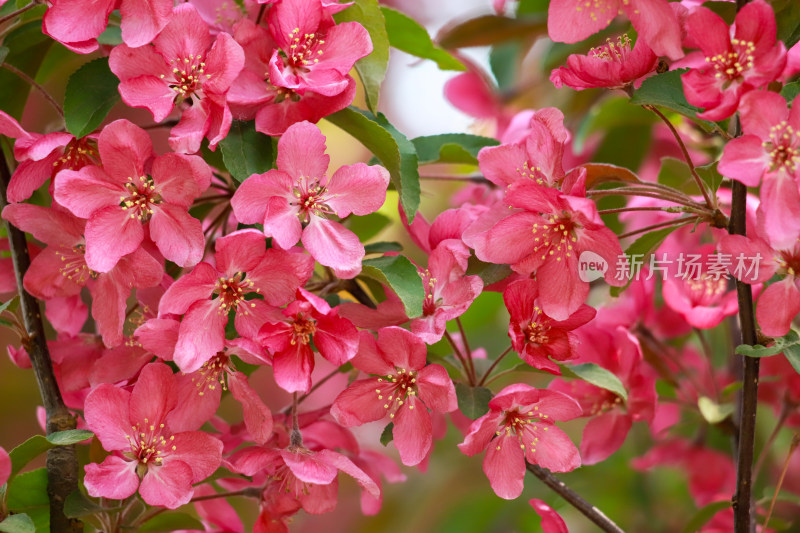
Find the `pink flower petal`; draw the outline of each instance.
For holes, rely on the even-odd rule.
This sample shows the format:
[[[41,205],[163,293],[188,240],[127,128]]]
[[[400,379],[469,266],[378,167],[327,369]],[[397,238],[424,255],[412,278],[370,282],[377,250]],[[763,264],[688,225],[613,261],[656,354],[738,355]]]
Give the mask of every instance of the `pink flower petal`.
[[[136,461],[126,461],[119,456],[108,456],[101,464],[89,463],[84,468],[86,473],[83,483],[90,496],[110,498],[119,500],[124,499],[134,494],[139,486],[139,479],[136,473]]]

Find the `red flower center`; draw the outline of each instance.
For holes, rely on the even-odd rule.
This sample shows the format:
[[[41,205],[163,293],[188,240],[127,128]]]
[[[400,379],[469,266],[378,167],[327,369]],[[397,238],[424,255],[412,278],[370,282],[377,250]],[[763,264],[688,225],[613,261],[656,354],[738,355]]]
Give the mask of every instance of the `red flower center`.
[[[64,149],[64,153],[58,160],[53,163],[53,169],[52,176],[65,169],[75,170],[79,170],[85,166],[97,163],[97,151],[89,142],[88,138],[81,138],[70,141]]]
[[[541,259],[545,260],[550,256],[554,256],[556,261],[561,261],[563,257],[571,258],[573,247],[573,243],[577,242],[577,238],[574,233],[578,226],[567,213],[560,217],[553,215],[549,216],[548,222],[542,224],[536,223],[533,225],[532,232],[534,236],[535,248],[535,253],[541,253]]]
[[[296,184],[292,194],[298,199],[293,204],[298,206],[300,210],[299,216],[303,222],[308,222],[311,215],[317,216],[321,216],[334,213],[326,204],[327,199],[327,188],[321,184],[319,179],[303,177]]]
[[[294,345],[298,344],[308,345],[312,336],[316,331],[316,322],[312,319],[303,318],[302,314],[299,313],[292,324],[292,337],[291,344]]]
[[[165,457],[177,448],[173,445],[174,436],[170,436],[166,438],[161,434],[165,427],[163,423],[158,425],[150,424],[146,417],[143,425],[137,424],[131,427],[132,433],[125,438],[130,442],[131,451],[124,454],[130,459],[138,461],[143,469],[136,469],[141,476],[145,473],[140,470],[145,470],[148,465],[154,463],[159,466]]]
[[[705,61],[708,63],[716,70],[715,77],[721,79],[731,82],[742,76],[745,71],[753,67],[755,44],[750,41],[746,41],[735,38],[731,40],[731,48],[728,52],[705,58]]]
[[[120,196],[120,205],[123,211],[130,211],[130,219],[138,219],[144,224],[149,221],[153,213],[152,206],[162,203],[162,198],[155,190],[155,185],[153,179],[148,176],[140,176],[137,181],[132,177],[128,177],[128,181],[124,186],[129,192],[128,196]]]
[[[188,58],[179,58],[171,60],[170,63],[173,67],[172,74],[169,84],[170,88],[178,93],[177,98],[185,99],[195,95],[200,96],[203,80],[211,78],[211,74],[205,74],[205,68],[206,64],[202,60],[202,56],[190,54]],[[166,78],[162,73],[161,78]]]
[[[595,48],[591,48],[588,54],[589,56],[612,62],[623,63],[627,60],[627,56],[631,51],[631,41],[627,34],[624,34],[613,41],[609,38],[606,39],[606,44]]]
[[[800,139],[797,135],[792,126],[785,121],[780,121],[782,122],[770,128],[769,141],[763,142],[762,145],[768,153],[770,157],[771,167],[771,171],[783,170],[792,175],[800,159]]]
[[[725,293],[727,286],[727,280],[722,277],[715,278],[707,273],[703,273],[696,279],[687,279],[685,282],[689,292],[689,296],[692,302],[696,305],[711,305],[717,302],[720,296]]]
[[[239,312],[239,305],[243,304],[244,309],[243,314],[248,315],[247,307],[255,307],[255,303],[248,304],[245,299],[248,294],[260,292],[258,288],[253,288],[254,284],[251,280],[245,278],[246,273],[236,272],[233,276],[226,278],[220,277],[215,285],[214,293],[218,295],[219,314],[227,314],[232,308],[235,312]]]
[[[531,411],[524,412],[517,408],[504,412],[504,418],[500,429],[496,432],[496,436],[502,436],[504,431],[507,437],[516,436],[520,444],[520,447],[524,449],[525,445],[523,438],[528,425],[533,424],[531,428],[535,432],[538,428],[535,423],[548,418],[548,415],[539,413],[539,407],[534,405]],[[530,444],[532,453],[536,451],[535,447],[539,441],[539,437],[534,437]],[[547,432],[546,424],[542,429]],[[500,449],[499,444],[497,449]]]
[[[295,28],[289,35],[289,43],[288,50],[285,50],[290,65],[296,69],[307,71],[310,66],[319,62],[320,58],[324,53],[322,45],[325,44],[325,40],[321,39],[324,35],[313,33],[300,35],[300,28]]]
[[[534,315],[531,320],[531,321],[525,328],[524,332],[527,342],[539,345],[546,345],[549,341],[548,333],[551,328],[549,323],[550,321],[548,317],[542,313],[541,309],[537,305],[534,308]]]
[[[96,279],[99,274],[89,269],[85,260],[85,244],[77,244],[71,248],[61,247],[54,253],[61,259],[62,265],[58,270],[63,276],[79,285],[85,284],[87,280],[87,276]]]
[[[777,261],[781,270],[783,270],[788,276],[800,276],[800,244],[798,244],[791,250],[781,251],[780,256]]]
[[[378,382],[380,387],[375,389],[378,400],[384,402],[383,407],[390,411],[389,418],[394,418],[397,411],[405,402],[408,396],[415,396],[417,392],[416,384],[418,372],[414,371],[408,371],[404,368],[396,368],[396,374],[390,374],[383,378],[378,378]],[[413,409],[414,405],[409,405],[408,408]]]
[[[222,390],[227,390],[226,378],[228,373],[233,371],[230,358],[225,352],[220,351],[214,356],[203,364],[192,378],[192,382],[196,384],[200,396],[204,396],[206,389],[215,390],[217,385],[221,385]]]

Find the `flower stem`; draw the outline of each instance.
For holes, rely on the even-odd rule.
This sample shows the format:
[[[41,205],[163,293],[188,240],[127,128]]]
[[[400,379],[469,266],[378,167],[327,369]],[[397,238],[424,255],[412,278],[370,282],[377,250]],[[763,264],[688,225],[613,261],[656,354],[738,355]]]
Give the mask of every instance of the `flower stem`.
[[[775,490],[770,506],[764,520],[763,531],[768,531],[768,525],[781,487],[788,469],[790,460],[792,455],[800,443],[800,434],[795,434],[792,440],[790,447],[783,465],[781,473],[778,481]]]
[[[0,18],[0,25],[12,19],[37,6],[39,2],[34,1],[29,4],[10,13]]]
[[[0,68],[4,68],[11,72],[30,85],[39,91],[48,102],[56,111],[63,120],[64,118],[64,112],[62,108],[49,92],[24,72],[7,63],[0,64]]]
[[[702,193],[707,205],[709,209],[714,209],[715,205],[711,198],[706,184],[698,174],[686,146],[681,137],[669,119],[654,106],[650,105],[644,105],[643,107],[651,111],[659,117],[668,127],[675,138],[682,152],[683,156],[698,187]]]
[[[461,363],[470,386],[475,386],[476,380],[474,374],[470,373],[470,368],[466,360],[458,346],[455,341],[452,337],[449,332],[445,331],[444,336],[448,341],[453,349],[454,355],[458,358]]]
[[[619,235],[618,238],[621,239],[643,233],[656,229],[674,226],[679,226],[684,225],[701,220],[701,216],[692,216],[675,219],[669,221],[648,226]]]
[[[474,365],[472,350],[469,345],[468,341],[467,336],[463,327],[460,317],[456,317],[456,321],[466,353],[465,356],[470,368],[470,372],[473,378],[475,382],[477,377]]]
[[[527,470],[533,474],[552,490],[558,494],[595,524],[603,531],[609,533],[625,533],[621,528],[596,507],[591,504],[570,488],[562,481],[547,470],[530,463],[526,463]]]
[[[498,356],[489,368],[484,374],[478,383],[478,386],[483,386],[491,374],[491,373],[501,360],[512,350],[512,346],[510,346]]]
[[[301,447],[303,442],[302,435],[299,428],[298,411],[298,397],[297,392],[293,392],[292,417],[292,430],[290,434],[290,446],[295,447]]]
[[[753,474],[753,479],[757,480],[762,467],[772,446],[794,407],[789,401],[788,398],[784,398],[779,417],[772,432],[764,444],[760,454],[756,462]]]
[[[30,266],[30,259],[25,233],[6,221],[6,226],[11,254],[17,281],[17,288],[20,298],[20,306],[26,333],[23,344],[29,356],[46,412],[46,424],[47,434],[77,428],[77,422],[65,405],[58,386],[47,344],[41,312],[38,301],[24,289],[23,279]],[[78,462],[75,452],[75,445],[70,446],[58,446],[48,451],[46,463],[48,482],[47,491],[50,503],[50,518],[51,530],[70,533],[83,531],[82,521],[67,517],[64,513],[64,503],[68,495],[78,489]],[[0,149],[0,187],[3,207],[7,206],[6,193],[11,176],[4,153]]]

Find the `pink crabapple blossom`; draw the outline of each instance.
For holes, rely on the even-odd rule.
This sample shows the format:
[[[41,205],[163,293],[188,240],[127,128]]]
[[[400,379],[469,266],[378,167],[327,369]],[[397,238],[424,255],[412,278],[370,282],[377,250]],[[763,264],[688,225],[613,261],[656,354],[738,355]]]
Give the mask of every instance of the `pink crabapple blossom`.
[[[689,15],[686,22],[687,33],[701,48],[705,63],[702,67],[692,69],[681,76],[687,101],[691,104],[705,109],[697,116],[706,120],[717,121],[729,117],[736,111],[741,97],[750,90],[762,88],[779,77],[786,63],[786,49],[783,43],[776,40],[776,25],[774,12],[764,0],[756,0],[743,7],[738,13],[734,24],[730,29],[721,18],[706,7],[697,7]]]
[[[197,152],[204,137],[209,138],[209,145],[212,150],[228,133],[233,118],[226,102],[226,93],[244,65],[244,52],[229,33],[220,33],[213,41],[208,27],[191,4],[181,4],[175,7],[171,20],[152,42],[152,46],[133,48],[123,44],[113,48],[109,58],[111,71],[120,79],[119,91],[123,101],[131,107],[142,107],[148,109],[156,122],[161,122],[178,106],[182,111],[180,122],[171,129],[170,145],[176,152],[187,153]]]
[[[485,450],[483,469],[495,493],[503,499],[514,499],[521,495],[526,468],[525,461],[536,464],[555,472],[568,472],[580,466],[581,460],[578,451],[567,435],[554,425],[554,421],[565,421],[581,416],[581,408],[575,400],[563,393],[537,389],[522,383],[506,386],[489,403],[489,412],[473,422],[465,439],[458,447],[466,455],[473,456]]]
[[[263,224],[264,234],[271,238],[282,248],[292,247],[300,240],[317,262],[332,269],[341,278],[354,278],[361,270],[361,261],[365,254],[364,248],[357,236],[338,222],[328,219],[328,214],[343,217],[352,214],[360,216],[374,212],[384,204],[390,174],[381,166],[368,166],[362,163],[340,167],[330,178],[326,174],[330,159],[326,153],[325,138],[316,126],[308,122],[300,122],[289,127],[278,143],[277,168],[262,174],[254,174],[244,181],[233,196],[231,203],[236,218],[244,224]]]
[[[54,194],[56,201],[77,216],[86,219],[86,264],[94,271],[107,272],[114,267],[120,258],[138,249],[148,234],[165,258],[181,266],[192,266],[202,259],[204,242],[200,221],[190,216],[188,210],[193,200],[209,187],[212,171],[200,157],[177,154],[167,154],[153,158],[152,142],[146,132],[124,118],[105,126],[98,139],[101,166],[88,165],[78,170],[62,170],[56,180]]]
[[[194,372],[224,347],[226,326],[230,312],[234,312],[236,329],[240,336],[253,338],[267,317],[281,314],[277,307],[291,300],[297,288],[305,284],[311,274],[313,266],[310,257],[296,250],[267,249],[262,233],[252,229],[244,229],[215,240],[215,266],[208,262],[199,263],[190,273],[181,277],[166,290],[159,307],[159,319],[169,315],[183,315],[174,351],[174,361],[183,372]]]
[[[85,415],[88,427],[93,431],[105,449],[114,453],[99,464],[91,463],[86,466],[85,486],[91,496],[124,499],[139,491],[144,501],[151,505],[175,508],[189,502],[193,493],[192,484],[202,481],[216,470],[221,462],[222,443],[210,435],[185,425],[183,420],[172,415],[179,402],[186,400],[178,397],[174,376],[168,366],[156,362],[145,367],[133,389],[129,391],[106,384],[96,387],[86,399]]]
[[[388,416],[393,424],[393,440],[403,463],[412,466],[420,463],[428,454],[433,442],[431,416],[427,409],[439,412],[451,412],[457,408],[455,389],[443,366],[435,364],[426,364],[427,349],[424,343],[412,333],[397,327],[388,327],[379,330],[377,340],[369,332],[361,331],[358,352],[352,361],[354,367],[375,377],[355,381],[335,399],[330,411],[336,420],[348,427],[384,419]]]

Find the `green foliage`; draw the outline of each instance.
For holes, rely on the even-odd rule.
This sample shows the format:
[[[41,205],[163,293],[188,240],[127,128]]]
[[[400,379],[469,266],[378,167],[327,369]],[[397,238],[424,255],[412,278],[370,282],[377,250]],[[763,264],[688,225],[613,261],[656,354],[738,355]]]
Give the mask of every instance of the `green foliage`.
[[[0,46],[0,65],[2,65],[10,50],[9,48],[4,46]]]
[[[385,168],[389,171],[393,185],[399,191],[402,207],[410,223],[412,221],[420,203],[420,190],[417,155],[413,143],[391,125],[382,114],[374,115],[366,111],[350,107],[325,118],[354,137],[376,156]]]
[[[787,103],[791,104],[794,100],[800,93],[800,81],[796,81],[787,84],[782,87],[780,94],[786,99]]]
[[[393,439],[393,424],[391,421],[383,430],[380,437],[380,442],[383,446],[387,446]]]
[[[400,252],[403,248],[401,244],[396,242],[383,242],[377,242],[365,245],[365,250],[366,254],[393,252]]]
[[[405,311],[408,317],[416,317],[421,315],[424,298],[424,288],[417,269],[406,256],[396,255],[369,259],[365,259],[362,264],[362,275],[373,279],[391,287],[404,304]]]
[[[256,131],[254,122],[233,121],[229,133],[219,144],[225,166],[233,177],[240,183],[253,174],[261,174],[271,169],[273,160],[273,149],[271,137]]]
[[[645,79],[640,88],[636,90],[629,103],[641,105],[652,105],[665,107],[692,119],[709,131],[714,130],[714,123],[697,118],[697,114],[701,109],[691,105],[687,101],[683,91],[681,75],[689,69],[680,69],[670,71]]]
[[[777,28],[777,38],[785,43],[788,50],[800,40],[800,4],[795,0],[772,0],[771,4],[775,13]]]
[[[78,518],[98,513],[107,509],[97,504],[91,500],[80,490],[76,490],[67,496],[64,503],[64,515],[71,518]]]
[[[82,430],[74,429],[53,433],[47,436],[39,435],[35,435],[16,447],[9,453],[12,464],[11,479],[27,465],[31,461],[48,450],[57,446],[70,445],[84,441],[93,437],[93,432],[86,430]]]
[[[627,401],[627,392],[624,386],[618,377],[608,370],[594,363],[584,363],[576,365],[560,365],[562,373],[565,377],[578,378],[598,387],[608,390],[620,396],[623,400]]]
[[[417,57],[434,61],[441,70],[451,70],[462,71],[467,69],[461,62],[446,51],[434,44],[425,28],[414,20],[403,13],[388,7],[380,7],[385,19],[389,42],[391,46]]]
[[[701,530],[703,525],[704,525],[719,512],[731,507],[731,502],[729,499],[725,499],[711,503],[699,509],[691,518],[682,531],[682,533],[694,533]]]
[[[798,346],[800,342],[800,336],[795,330],[791,330],[784,337],[776,338],[774,344],[768,348],[760,345],[752,346],[743,344],[736,347],[735,352],[737,354],[752,357],[767,357],[776,355],[783,352],[788,348],[792,354],[796,353],[794,346]]]
[[[10,515],[0,522],[0,532],[7,533],[35,533],[36,527],[32,519],[25,513],[21,514]]]
[[[493,396],[491,390],[485,387],[472,387],[466,384],[459,382],[455,386],[459,410],[470,419],[474,420],[486,414],[489,410],[489,403]]]
[[[99,58],[84,65],[71,76],[67,84],[64,102],[65,123],[68,131],[78,138],[84,137],[98,128],[111,109],[120,99],[118,88],[119,79],[111,72],[107,58]]]
[[[499,90],[503,91],[512,88],[516,79],[520,54],[526,51],[518,42],[510,42],[501,44],[492,47],[489,57],[490,67],[496,82]]]
[[[365,89],[367,106],[373,113],[377,112],[381,84],[384,78],[389,59],[389,38],[386,26],[386,21],[377,0],[355,0],[353,5],[334,17],[338,23],[349,21],[359,22],[369,33],[373,47],[372,53],[356,62],[355,67]]]
[[[545,17],[528,17],[519,19],[493,15],[486,15],[470,19],[453,27],[445,28],[437,39],[440,45],[447,49],[480,46],[489,46],[515,39],[529,38],[533,39],[545,35],[547,30]]]
[[[31,77],[35,77],[38,70],[44,58],[54,41],[41,32],[41,21],[32,21],[23,24],[10,32],[3,41],[3,46],[10,50],[5,58],[4,62],[15,67]],[[3,111],[20,121],[31,88],[29,84],[5,69],[0,69],[0,107]]]
[[[735,405],[732,403],[724,403],[720,404],[705,396],[700,396],[698,399],[697,404],[701,414],[705,420],[711,424],[717,424],[732,416],[735,410]]]
[[[435,163],[459,163],[477,165],[477,154],[483,147],[500,145],[498,141],[491,138],[474,135],[454,133],[419,137],[412,139],[420,165]]]
[[[137,531],[142,532],[170,532],[178,530],[190,530],[201,531],[204,529],[203,525],[197,518],[185,513],[170,512],[157,515],[141,526]]]
[[[362,242],[366,242],[378,234],[391,223],[391,219],[380,213],[376,212],[361,216],[352,216],[347,219],[347,227],[357,235]]]
[[[49,531],[50,516],[49,511],[49,498],[47,492],[47,471],[44,467],[21,474],[9,481],[6,503],[9,510],[15,513],[24,513],[28,515],[34,524],[36,533]]]
[[[714,194],[718,190],[724,178],[718,171],[718,161],[710,164],[698,167],[695,169],[697,173]]]

